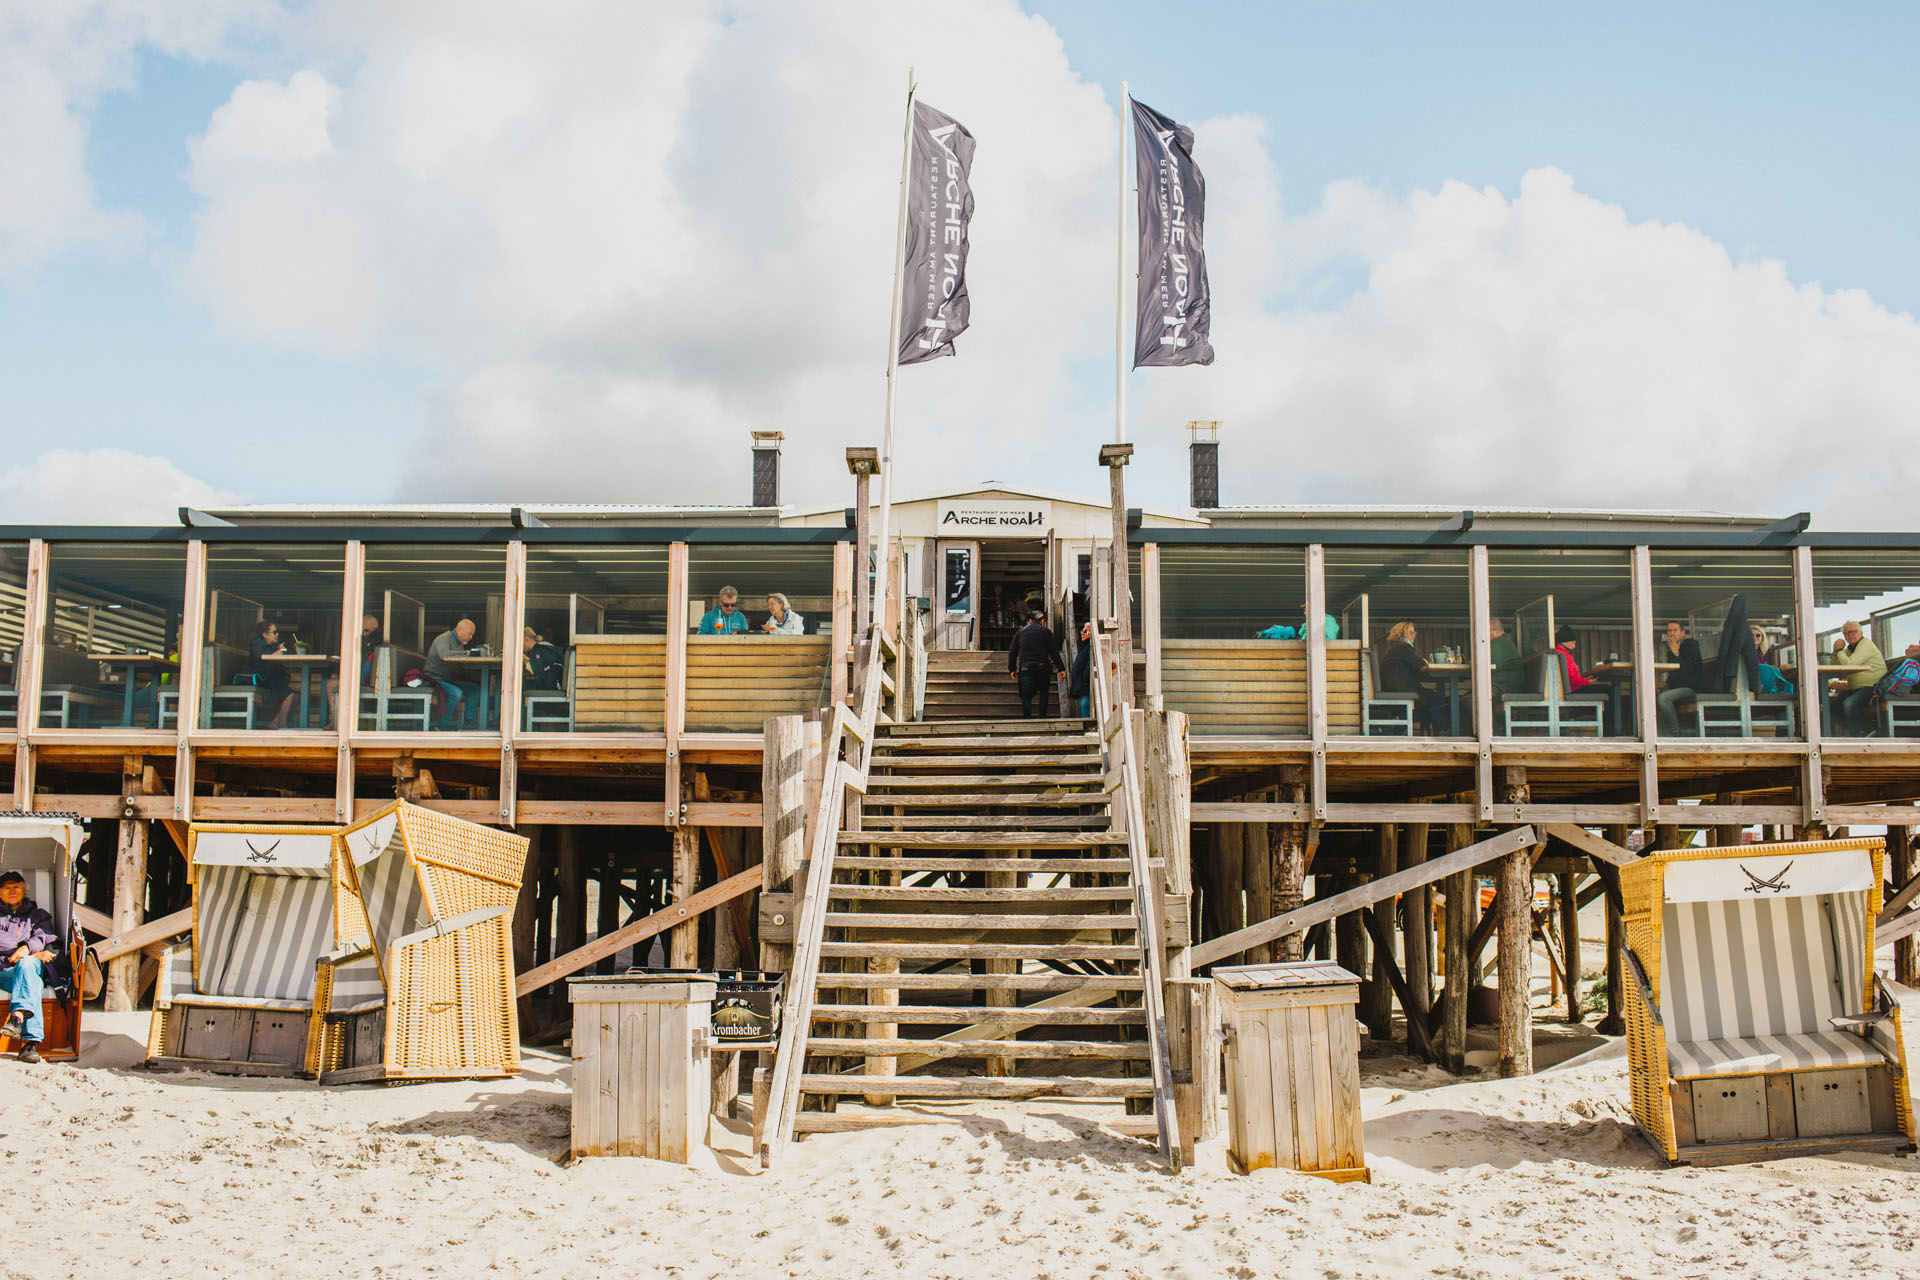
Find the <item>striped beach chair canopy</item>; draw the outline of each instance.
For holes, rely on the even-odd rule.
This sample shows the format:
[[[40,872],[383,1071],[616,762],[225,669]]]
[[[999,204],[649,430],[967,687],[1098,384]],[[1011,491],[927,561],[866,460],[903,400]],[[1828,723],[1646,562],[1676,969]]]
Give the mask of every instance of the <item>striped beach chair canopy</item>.
[[[1678,1079],[1864,1065],[1882,1062],[1882,1053],[1859,1032],[1834,1026],[1833,1019],[1860,1015],[1867,1003],[1869,928],[1875,887],[1873,856],[1868,848],[1833,849],[1671,862],[1666,868],[1661,926],[1661,1006],[1665,1017],[1669,1072]]]
[[[0,813],[0,871],[19,871],[26,879],[29,898],[51,914],[62,932],[71,930],[74,899],[74,855],[85,838],[79,819],[66,815]]]

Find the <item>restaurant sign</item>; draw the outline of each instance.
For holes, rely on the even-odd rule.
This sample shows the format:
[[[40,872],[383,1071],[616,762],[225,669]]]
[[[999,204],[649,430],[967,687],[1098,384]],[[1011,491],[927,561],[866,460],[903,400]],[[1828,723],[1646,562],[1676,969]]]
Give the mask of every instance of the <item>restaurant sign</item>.
[[[937,507],[939,537],[1044,537],[1051,527],[1051,504],[1046,502],[1003,503],[961,500],[940,502]]]

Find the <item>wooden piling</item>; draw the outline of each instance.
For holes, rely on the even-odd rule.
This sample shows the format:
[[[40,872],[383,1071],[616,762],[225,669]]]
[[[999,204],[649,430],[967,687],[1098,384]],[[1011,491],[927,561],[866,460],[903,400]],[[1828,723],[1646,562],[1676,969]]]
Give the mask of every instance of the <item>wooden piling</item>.
[[[1387,945],[1393,936],[1384,928],[1380,935],[1371,939],[1371,964],[1360,992],[1358,1015],[1374,1040],[1383,1043],[1391,1039],[1394,996],[1387,974],[1387,969],[1393,958]],[[1381,823],[1375,827],[1376,862],[1375,879],[1390,875],[1399,869],[1397,850],[1398,826],[1392,823]],[[1386,904],[1380,904],[1383,916]]]
[[[1581,949],[1578,915],[1577,876],[1564,872],[1557,877],[1562,955],[1566,985],[1566,1022],[1577,1025],[1583,1021],[1580,1007]]]
[[[698,891],[701,833],[699,828],[684,825],[673,829],[670,895],[669,900],[673,902],[684,901]],[[668,936],[669,966],[676,968],[698,968],[699,921],[695,919],[673,927]]]
[[[116,932],[125,934],[144,922],[148,857],[148,822],[143,819],[128,817],[120,819],[115,863],[113,919]],[[103,1005],[107,1011],[132,1011],[137,1005],[142,954],[135,952],[109,962]],[[141,758],[130,754],[123,758],[122,791],[124,807],[131,813],[133,799],[145,793],[146,776]]]
[[[1620,909],[1617,873],[1595,865],[1602,879],[1608,882],[1608,891],[1605,895],[1607,1012],[1595,1029],[1602,1035],[1625,1035],[1624,1005],[1625,993],[1625,977],[1622,951],[1626,944],[1623,920]],[[1627,846],[1629,828],[1622,824],[1606,827],[1606,839],[1622,848]]]
[[[1230,829],[1239,846],[1244,888],[1246,919],[1249,924],[1271,919],[1275,913],[1273,873],[1274,869],[1270,841],[1270,828],[1266,823],[1236,824]],[[1250,948],[1246,954],[1246,962],[1252,964],[1272,963],[1275,952],[1274,944],[1262,943]],[[1251,799],[1266,799],[1270,794],[1263,789]]]
[[[1499,1011],[1497,1057],[1499,1075],[1504,1078],[1532,1074],[1530,985],[1531,981],[1531,924],[1533,847],[1524,847],[1504,856],[1500,862],[1498,940]],[[1529,804],[1530,791],[1524,768],[1512,767],[1502,770],[1501,800],[1503,805]]]
[[[1896,890],[1904,887],[1914,874],[1913,861],[1913,829],[1904,825],[1890,825],[1888,829],[1888,846],[1891,878]],[[1920,986],[1920,951],[1912,934],[1894,942],[1895,980],[1907,986]]]
[[[1407,988],[1417,1007],[1405,1010],[1409,1025],[1417,1018],[1424,1024],[1430,1011],[1432,995],[1432,965],[1433,893],[1431,885],[1424,885],[1401,897],[1404,965]],[[1399,862],[1404,869],[1416,866],[1427,861],[1430,823],[1408,824],[1399,846]],[[1416,1039],[1410,1028],[1408,1037],[1410,1052]]]

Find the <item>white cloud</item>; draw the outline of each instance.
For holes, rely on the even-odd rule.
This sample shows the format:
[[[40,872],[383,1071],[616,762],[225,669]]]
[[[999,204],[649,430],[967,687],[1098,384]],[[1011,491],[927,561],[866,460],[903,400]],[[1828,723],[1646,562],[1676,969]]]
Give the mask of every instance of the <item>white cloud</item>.
[[[166,458],[142,455],[119,449],[50,450],[29,463],[12,465],[0,474],[0,507],[11,524],[100,524],[171,525],[177,523],[179,508],[229,505],[241,499],[185,473]]]
[[[0,203],[0,279],[20,279],[57,253],[84,244],[119,250],[140,242],[145,224],[135,212],[100,209],[87,167],[86,151],[92,112],[103,95],[132,88],[136,80],[136,53],[145,46],[176,56],[204,59],[222,51],[232,30],[264,22],[269,11],[265,0],[10,0],[0,7]]]

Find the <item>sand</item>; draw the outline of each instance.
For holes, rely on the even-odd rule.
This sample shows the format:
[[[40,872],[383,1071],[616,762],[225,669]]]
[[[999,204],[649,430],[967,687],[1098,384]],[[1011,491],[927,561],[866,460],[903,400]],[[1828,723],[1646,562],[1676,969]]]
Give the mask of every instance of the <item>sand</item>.
[[[1461,1082],[1399,1057],[1365,1059],[1365,1139],[1374,1184],[1335,1185],[1291,1173],[1229,1174],[1218,1142],[1205,1145],[1199,1167],[1170,1177],[1143,1144],[1107,1129],[1115,1108],[1057,1103],[994,1107],[957,1124],[806,1138],[773,1173],[749,1173],[743,1124],[715,1125],[716,1152],[703,1168],[604,1158],[567,1165],[568,1064],[536,1051],[517,1081],[323,1089],[307,1084],[137,1071],[145,1015],[92,1015],[82,1066],[0,1064],[0,1165],[39,1207],[14,1216],[0,1276],[566,1276],[1075,1277],[1692,1276],[1920,1276],[1920,1160],[1854,1154],[1703,1171],[1664,1169],[1632,1130],[1619,1042],[1530,1079]]]

